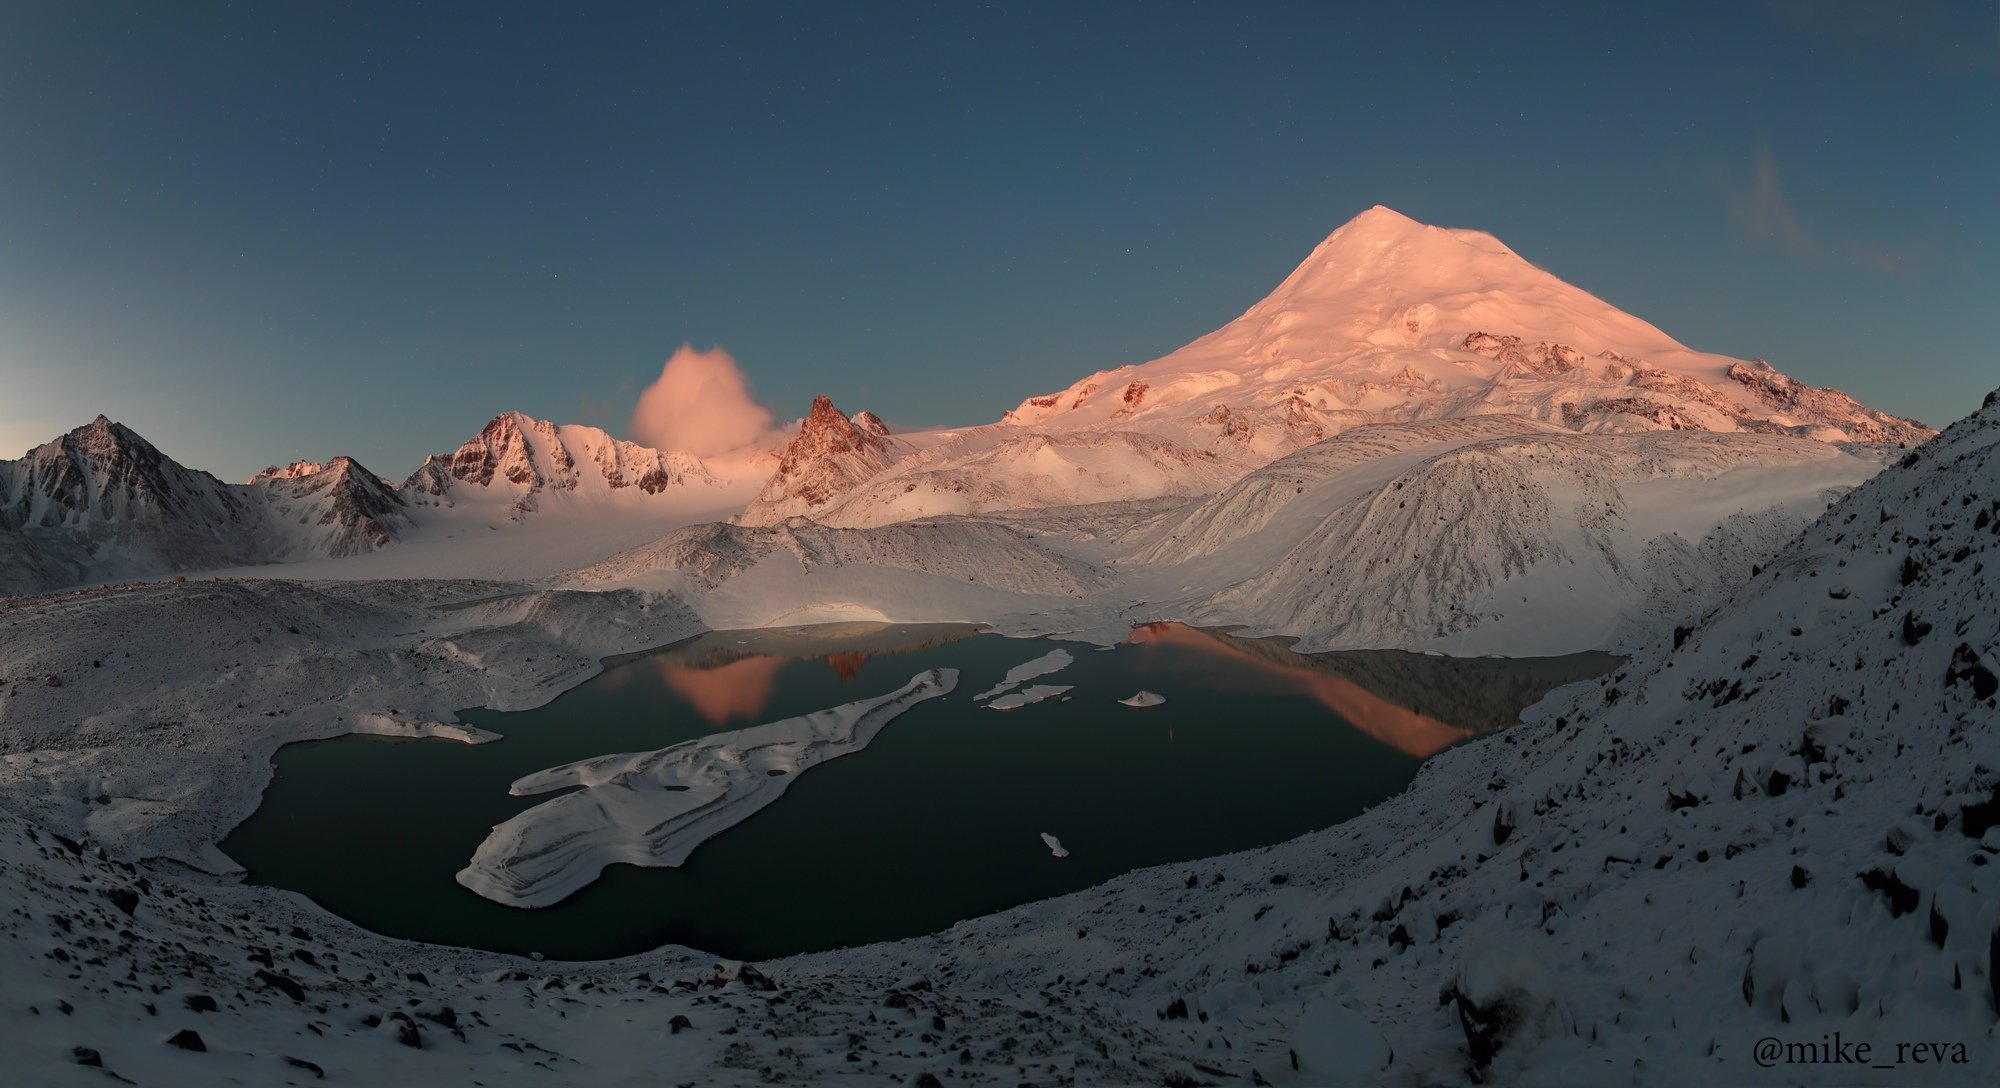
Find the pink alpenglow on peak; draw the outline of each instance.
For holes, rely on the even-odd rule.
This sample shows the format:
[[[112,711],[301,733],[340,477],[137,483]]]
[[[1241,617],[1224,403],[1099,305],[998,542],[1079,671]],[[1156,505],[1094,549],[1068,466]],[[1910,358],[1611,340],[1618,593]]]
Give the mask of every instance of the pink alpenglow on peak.
[[[1831,441],[1916,443],[1936,433],[1922,424],[1869,408],[1834,390],[1813,388],[1759,364],[1691,349],[1663,331],[1530,263],[1489,233],[1425,225],[1376,205],[1331,233],[1266,297],[1225,326],[1157,360],[1089,374],[1066,389],[1022,401],[1001,422],[1048,431],[1114,426],[1188,434],[1198,447],[1237,448],[1266,461],[1360,424],[1499,413],[1523,415],[1582,433],[1680,429],[1785,434]]]
[[[758,497],[736,518],[738,525],[773,525],[795,516],[812,517],[835,500],[876,475],[910,451],[888,435],[886,425],[866,411],[849,420],[825,395],[817,396],[797,436],[786,449],[777,470]]]
[[[478,494],[510,495],[519,513],[535,511],[542,495],[635,492],[654,496],[673,488],[714,485],[717,481],[702,460],[685,452],[657,450],[614,438],[598,428],[575,424],[559,425],[512,411],[496,417],[451,454],[432,455],[402,486],[412,501],[451,506],[455,498]]]
[[[260,471],[246,482],[252,484],[261,480],[276,479],[297,479],[322,472],[326,467],[319,462],[308,460],[296,460],[283,467],[272,465]]]

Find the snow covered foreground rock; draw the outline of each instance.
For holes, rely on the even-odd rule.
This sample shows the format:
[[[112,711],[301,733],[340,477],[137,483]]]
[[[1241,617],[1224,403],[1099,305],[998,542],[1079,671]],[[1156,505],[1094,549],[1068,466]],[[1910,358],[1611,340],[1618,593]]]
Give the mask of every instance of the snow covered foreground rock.
[[[300,637],[384,670],[365,689],[303,688],[334,704],[347,697],[416,714],[490,684],[503,702],[572,682],[589,662],[508,672],[418,650],[471,635],[405,634],[411,616],[461,614],[578,633],[559,603],[530,597],[455,608],[440,587],[408,587],[411,613],[381,613],[384,588],[152,586],[10,602],[0,618],[8,697],[0,709],[12,774],[1,787],[0,1044],[29,1083],[102,1083],[100,1068],[147,1085],[365,1078],[382,1083],[918,1083],[1304,1083],[1328,1061],[1322,1029],[1392,1054],[1374,1084],[1465,1084],[1483,1055],[1487,1083],[1984,1083],[1999,1060],[1994,963],[2000,812],[2000,628],[1990,564],[2000,556],[2000,395],[1980,412],[1849,494],[1705,621],[1647,650],[1616,675],[1543,704],[1524,726],[1437,756],[1406,793],[1347,824],[1264,850],[1141,872],[1081,893],[962,923],[933,937],[726,969],[676,949],[595,965],[561,965],[380,940],[324,916],[289,895],[231,884],[157,856],[175,835],[208,842],[231,820],[228,788],[173,793],[190,748],[216,776],[247,783],[292,725],[245,736],[241,724],[324,670],[285,668]],[[83,682],[113,630],[145,667],[214,676],[194,694],[159,703],[136,684]],[[1837,1031],[1848,1055],[1863,1041],[1891,1072],[1802,1058]],[[216,602],[176,612],[172,593],[221,592],[239,613],[200,627]],[[105,815],[137,805],[179,812],[144,835]],[[1542,978],[1481,957],[1495,947],[1531,957]],[[42,668],[68,678],[56,689],[26,683]]]

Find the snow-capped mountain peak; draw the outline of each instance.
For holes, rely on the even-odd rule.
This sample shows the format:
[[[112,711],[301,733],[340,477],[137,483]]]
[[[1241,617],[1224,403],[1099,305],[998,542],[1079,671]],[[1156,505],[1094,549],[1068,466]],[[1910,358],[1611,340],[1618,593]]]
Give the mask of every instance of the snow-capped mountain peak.
[[[1489,233],[1429,226],[1377,205],[1332,232],[1265,298],[1219,329],[1158,360],[1096,373],[1057,393],[1027,399],[1003,421],[1045,429],[1120,427],[1185,432],[1197,446],[1226,441],[1251,446],[1268,460],[1357,424],[1496,413],[1525,415],[1581,432],[1685,429],[1785,433],[1828,440],[1918,442],[1935,433],[1921,424],[1864,407],[1837,391],[1813,389],[1757,364],[1690,349],[1654,326],[1533,265]]]
[[[405,483],[404,490],[444,505],[467,494],[506,494],[522,513],[536,508],[539,496],[554,493],[637,491],[652,496],[672,487],[715,484],[715,478],[699,458],[677,451],[660,451],[615,438],[600,429],[579,424],[559,425],[515,411],[498,415],[452,453],[431,456]]]
[[[167,519],[170,515],[204,509],[233,519],[240,512],[224,484],[209,474],[181,467],[136,433],[100,414],[94,420],[28,452],[20,461],[0,463],[12,478],[10,520],[20,527],[71,527],[86,531],[121,522]]]
[[[0,592],[42,588],[90,577],[241,562],[256,552],[260,515],[237,490],[206,473],[182,467],[132,430],[102,415],[14,461],[0,461],[0,495],[6,499],[0,517],[22,561],[18,570],[0,571]]]
[[[317,474],[325,470],[326,466],[317,461],[305,460],[296,460],[284,466],[272,465],[262,470],[250,478],[246,483],[255,484],[261,480],[280,479],[296,479]]]
[[[295,461],[285,469],[267,470],[247,484],[253,496],[262,500],[274,539],[271,549],[274,554],[287,557],[342,557],[371,551],[385,545],[413,525],[401,494],[390,484],[344,454],[326,463]]]
[[[774,525],[794,516],[811,516],[864,481],[878,474],[905,453],[878,417],[864,411],[851,420],[824,395],[816,397],[797,437],[789,444],[773,477],[736,520],[743,525]]]
[[[870,434],[880,437],[886,437],[891,433],[886,423],[871,411],[863,410],[858,412],[851,418],[851,422],[857,427]]]

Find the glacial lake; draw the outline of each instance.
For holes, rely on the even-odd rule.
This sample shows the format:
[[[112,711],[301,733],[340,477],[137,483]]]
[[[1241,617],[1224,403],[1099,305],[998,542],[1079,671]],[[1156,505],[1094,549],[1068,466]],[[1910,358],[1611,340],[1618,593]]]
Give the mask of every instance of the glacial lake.
[[[1148,624],[1110,651],[1082,643],[1004,638],[968,625],[842,625],[713,633],[608,663],[606,672],[533,711],[464,710],[461,720],[505,737],[488,745],[358,736],[284,746],[261,807],[220,845],[257,883],[293,890],[365,928],[395,937],[561,959],[610,958],[675,942],[724,957],[758,959],[935,932],[970,917],[1085,888],[1134,869],[1267,845],[1340,822],[1402,790],[1428,754],[1508,724],[1551,687],[1606,673],[1619,659],[1599,652],[1540,659],[1456,659],[1390,651],[1294,655],[1281,640],[1246,639],[1178,624]],[[897,716],[866,749],[806,770],[775,803],[705,843],[678,869],[613,865],[593,884],[553,907],[525,911],[485,900],[453,879],[494,825],[554,796],[510,797],[507,787],[521,775],[588,757],[645,750],[888,693],[933,666],[960,669],[957,690]],[[973,701],[1012,668],[1061,647],[1074,663],[1028,684],[1072,685],[1067,697],[998,712]],[[1116,702],[1143,689],[1165,695],[1165,704],[1136,710]],[[1056,834],[1071,856],[1054,858],[1039,833]]]

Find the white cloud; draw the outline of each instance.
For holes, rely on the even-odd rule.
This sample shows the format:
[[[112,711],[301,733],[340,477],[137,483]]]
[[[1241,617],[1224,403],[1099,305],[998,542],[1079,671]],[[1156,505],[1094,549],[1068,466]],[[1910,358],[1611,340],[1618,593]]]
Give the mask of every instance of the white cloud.
[[[666,361],[658,378],[640,394],[628,429],[634,440],[657,449],[680,450],[700,456],[719,454],[752,445],[781,443],[785,437],[773,427],[774,415],[751,395],[746,378],[732,357],[719,347],[703,352],[684,344]]]

